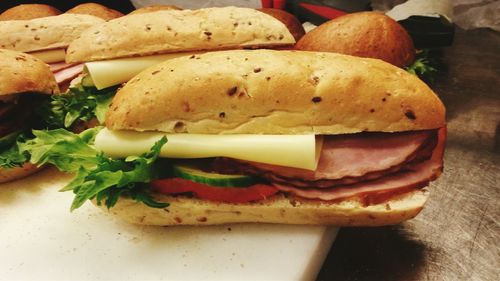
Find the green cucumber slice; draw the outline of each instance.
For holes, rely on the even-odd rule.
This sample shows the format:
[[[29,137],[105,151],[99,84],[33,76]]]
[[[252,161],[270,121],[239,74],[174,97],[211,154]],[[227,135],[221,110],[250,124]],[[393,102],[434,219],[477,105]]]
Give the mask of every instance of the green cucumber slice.
[[[224,187],[246,187],[254,184],[258,181],[256,178],[248,175],[221,174],[213,172],[206,172],[200,169],[196,165],[190,164],[173,164],[173,174],[178,177],[190,180],[196,182],[213,186]]]

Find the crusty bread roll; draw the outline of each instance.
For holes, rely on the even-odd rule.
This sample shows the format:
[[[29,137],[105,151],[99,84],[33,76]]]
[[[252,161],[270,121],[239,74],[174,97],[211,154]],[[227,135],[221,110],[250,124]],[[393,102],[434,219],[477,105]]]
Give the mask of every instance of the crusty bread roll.
[[[53,16],[61,15],[61,11],[51,6],[43,4],[22,4],[17,6],[16,6],[6,10],[0,14],[0,21],[17,20],[28,20],[32,19]]]
[[[176,6],[172,5],[151,5],[153,6],[148,6],[137,9],[129,13],[128,15],[136,14],[147,13],[163,10],[182,10],[182,9]]]
[[[270,15],[281,21],[281,22],[285,24],[293,36],[295,40],[296,41],[300,41],[299,40],[305,33],[305,31],[302,25],[298,19],[293,15],[285,11],[279,9],[267,8],[260,8],[262,9],[257,9],[260,11]]]
[[[385,61],[400,67],[407,65],[414,61],[415,51],[412,40],[404,28],[391,18],[383,14],[376,12],[360,12],[345,15],[329,21],[317,27],[302,37],[294,47],[298,50],[334,52],[362,57],[377,58]]]
[[[123,16],[124,15],[120,12],[102,5],[95,3],[85,3],[76,6],[66,12],[66,13],[71,14],[83,14],[92,15],[98,17],[107,21],[116,18]]]
[[[271,16],[253,9],[232,7],[212,8],[195,10],[167,11],[158,11],[149,13],[130,15],[107,22],[89,29],[69,45],[67,53],[66,61],[70,63],[74,62],[91,61],[123,57],[136,56],[175,52],[237,48],[256,48],[260,46],[291,46],[295,41],[285,25]]]
[[[0,21],[0,48],[15,50],[23,52],[28,52],[53,49],[64,48],[68,46],[70,42],[80,35],[80,33],[95,24],[103,23],[104,20],[94,16],[89,15],[71,14],[60,14],[62,15],[26,20]]]
[[[441,101],[429,87],[415,76],[383,61],[331,53],[261,50],[235,50],[208,53],[169,60],[145,70],[127,83],[116,95],[108,112],[106,126],[113,130],[159,131],[177,133],[237,134],[338,134],[368,131],[389,132],[441,128],[445,123],[445,109]]]
[[[57,84],[49,66],[42,61],[30,55],[10,50],[0,49],[0,96],[29,92],[33,92],[50,94],[59,92]]]
[[[128,222],[136,224],[165,226],[170,225],[207,225],[250,222],[258,223],[304,224],[350,226],[378,226],[396,224],[414,217],[421,211],[429,195],[427,189],[420,189],[393,198],[389,201],[373,205],[365,206],[355,200],[345,200],[338,202],[316,201],[287,198],[283,196],[277,196],[267,200],[257,202],[242,204],[219,203],[180,196],[170,196],[155,194],[155,199],[161,202],[169,202],[170,206],[164,209],[152,208],[129,198],[121,198],[118,202],[109,212]]]

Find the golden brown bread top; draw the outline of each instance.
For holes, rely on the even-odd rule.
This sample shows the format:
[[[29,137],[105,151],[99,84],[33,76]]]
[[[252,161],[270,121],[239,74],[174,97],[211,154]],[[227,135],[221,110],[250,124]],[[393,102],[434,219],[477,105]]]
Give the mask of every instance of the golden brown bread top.
[[[285,11],[279,9],[267,8],[260,8],[262,9],[257,9],[260,11],[270,15],[281,21],[281,22],[285,24],[293,36],[295,40],[296,41],[300,41],[299,40],[305,33],[305,31],[302,25],[298,19],[293,15]]]
[[[233,50],[183,57],[163,62],[144,71],[132,79],[117,93],[108,112],[106,123],[107,127],[114,130],[146,130],[183,133],[232,134],[336,134],[375,131],[387,132],[430,129],[445,126],[445,110],[443,104],[432,90],[415,76],[383,61],[331,53],[261,50]]]
[[[124,15],[120,12],[102,5],[95,3],[85,3],[78,5],[67,11],[66,12],[66,13],[75,14],[85,14],[94,16],[98,17],[107,21],[116,18],[123,16]]]
[[[235,223],[270,223],[293,224],[325,225],[346,226],[372,226],[393,225],[415,217],[422,209],[429,195],[427,189],[413,191],[393,198],[388,201],[374,205],[365,206],[355,199],[346,199],[339,202],[332,202],[313,200],[308,201],[277,196],[260,202],[239,204],[220,203],[192,198],[154,194],[154,199],[160,202],[170,202],[169,206],[164,209],[152,208],[131,199],[122,197],[113,208],[108,210],[104,205],[100,207],[124,220],[134,224],[168,226],[169,225],[211,225]]]
[[[26,20],[0,21],[0,48],[15,50],[23,52],[28,52],[51,49],[64,48],[68,46],[70,42],[74,40],[80,33],[95,24],[103,23],[105,21],[95,16],[88,15],[72,14],[60,14],[62,15]]]
[[[0,49],[0,96],[28,92],[34,92],[50,94],[57,93],[59,92],[57,84],[49,66],[42,61],[30,55],[10,50]]]
[[[16,6],[6,10],[0,14],[0,21],[15,20],[28,20],[32,19],[45,17],[54,16],[61,14],[61,11],[51,6],[43,4],[23,4]]]
[[[375,12],[359,12],[345,15],[329,21],[317,27],[302,37],[297,43],[295,47],[298,50],[334,52],[356,56],[381,59],[394,65],[401,67],[412,63],[415,55],[415,51],[412,40],[404,28],[391,18],[383,14]]]
[[[295,41],[285,25],[269,15],[247,8],[226,7],[222,8],[210,8],[195,10],[171,10],[129,15],[105,23],[91,28],[70,44],[66,58],[66,62],[74,62],[91,61],[133,56],[184,51],[189,51],[240,48],[255,48],[261,46],[271,47],[292,45]]]
[[[137,9],[129,13],[128,15],[136,14],[153,12],[163,10],[182,10],[182,9],[176,6],[172,5],[151,5],[153,6],[148,6]]]

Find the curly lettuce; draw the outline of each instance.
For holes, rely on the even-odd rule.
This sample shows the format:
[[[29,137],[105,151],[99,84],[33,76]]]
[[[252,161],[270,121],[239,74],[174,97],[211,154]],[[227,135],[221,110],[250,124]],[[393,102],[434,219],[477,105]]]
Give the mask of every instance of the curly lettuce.
[[[150,207],[159,208],[167,207],[169,203],[156,202],[147,191],[148,187],[146,183],[157,178],[155,163],[162,147],[167,141],[165,137],[156,142],[148,153],[138,156],[130,157],[123,159],[113,159],[96,150],[93,146],[96,134],[101,128],[93,128],[76,135],[63,129],[59,129],[46,131],[34,130],[35,138],[27,141],[19,145],[20,150],[31,155],[31,162],[40,165],[48,163],[52,164],[62,171],[76,173],[75,178],[60,191],[73,191],[75,197],[71,205],[71,211],[81,207],[86,201],[95,199],[99,205],[103,203],[109,208],[113,207],[120,196],[127,196]]]

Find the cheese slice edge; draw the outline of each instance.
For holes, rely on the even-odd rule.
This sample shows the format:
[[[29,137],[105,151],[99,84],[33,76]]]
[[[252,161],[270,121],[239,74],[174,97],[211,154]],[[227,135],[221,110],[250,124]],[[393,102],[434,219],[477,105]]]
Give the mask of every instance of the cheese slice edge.
[[[97,89],[101,89],[124,83],[128,81],[142,71],[149,67],[162,62],[166,60],[184,56],[188,56],[196,54],[200,54],[203,52],[183,52],[179,53],[173,53],[140,57],[135,57],[89,62],[85,63],[85,71],[90,74],[93,82]]]
[[[321,137],[313,135],[220,135],[194,134],[169,134],[157,132],[114,131],[104,128],[97,135],[95,141],[95,147],[110,157],[121,158],[140,155],[149,151],[153,144],[166,135],[168,142],[161,148],[160,157],[169,158],[194,158],[225,157],[270,164],[311,170],[315,170],[318,163],[319,155],[322,143]]]

